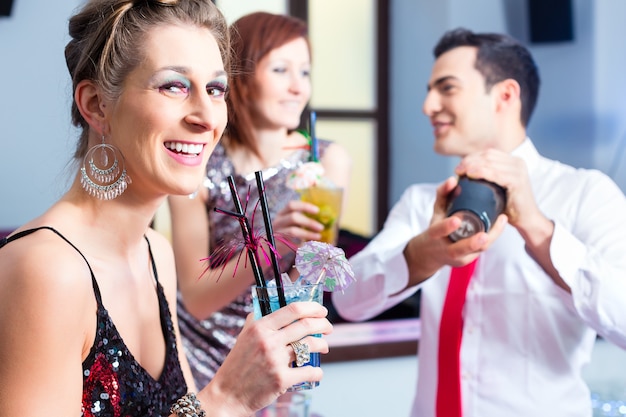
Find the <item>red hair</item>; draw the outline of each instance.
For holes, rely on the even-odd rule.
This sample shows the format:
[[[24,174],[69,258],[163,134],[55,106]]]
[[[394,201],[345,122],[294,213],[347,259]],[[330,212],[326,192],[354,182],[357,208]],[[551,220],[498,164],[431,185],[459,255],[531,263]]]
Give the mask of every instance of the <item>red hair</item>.
[[[246,147],[257,153],[257,145],[253,135],[253,125],[252,118],[253,104],[257,97],[257,87],[255,83],[255,75],[256,67],[260,60],[273,50],[295,39],[302,38],[306,40],[310,53],[310,46],[307,26],[305,22],[295,17],[264,12],[257,12],[243,16],[231,25],[230,30],[232,52],[231,57],[232,75],[229,84],[229,92],[226,99],[228,110],[228,123],[225,133],[225,138],[232,143]]]

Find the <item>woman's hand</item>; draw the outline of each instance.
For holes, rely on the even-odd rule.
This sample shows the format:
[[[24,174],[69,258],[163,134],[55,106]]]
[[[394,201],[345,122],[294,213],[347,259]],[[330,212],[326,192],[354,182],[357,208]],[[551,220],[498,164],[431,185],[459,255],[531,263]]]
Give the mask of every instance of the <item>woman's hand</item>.
[[[332,324],[325,318],[328,310],[317,302],[295,302],[257,320],[249,315],[235,345],[211,382],[201,393],[206,410],[219,411],[214,408],[228,410],[230,416],[247,416],[268,405],[293,385],[303,381],[318,381],[322,379],[323,373],[320,367],[306,366],[292,368],[290,364],[295,360],[295,354],[289,343],[300,340],[308,345],[311,352],[328,353],[328,344],[324,338],[309,336],[315,334],[329,334],[332,330]]]
[[[298,200],[290,200],[287,204],[281,211],[277,213],[273,222],[273,231],[298,241],[320,240],[321,236],[320,232],[325,228],[321,223],[307,216],[319,213],[319,208],[313,204]]]

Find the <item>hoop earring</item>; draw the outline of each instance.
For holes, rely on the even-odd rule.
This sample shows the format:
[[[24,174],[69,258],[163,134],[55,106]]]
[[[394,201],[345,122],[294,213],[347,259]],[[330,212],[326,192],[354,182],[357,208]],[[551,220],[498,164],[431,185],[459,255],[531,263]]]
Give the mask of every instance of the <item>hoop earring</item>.
[[[81,184],[84,190],[91,196],[103,200],[111,200],[121,195],[132,181],[126,172],[123,155],[116,147],[105,143],[105,136],[102,134],[102,143],[94,146],[88,150],[83,160],[83,164],[81,168]],[[118,160],[118,153],[120,157]]]

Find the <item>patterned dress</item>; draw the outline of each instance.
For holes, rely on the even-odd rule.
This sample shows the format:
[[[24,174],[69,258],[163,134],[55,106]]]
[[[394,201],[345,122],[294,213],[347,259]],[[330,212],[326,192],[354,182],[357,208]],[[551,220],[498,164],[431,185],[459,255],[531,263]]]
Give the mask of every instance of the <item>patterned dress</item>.
[[[203,387],[211,380],[233,346],[247,316],[252,310],[251,294],[248,289],[220,311],[214,313],[210,318],[199,321],[186,310],[179,294],[178,301],[179,324],[182,337],[182,343],[188,358],[197,387]],[[227,215],[215,212],[214,207],[234,211],[234,206],[227,178],[232,174],[243,206],[248,195],[247,216],[252,220],[252,212],[259,197],[254,173],[243,176],[235,173],[232,162],[227,158],[224,147],[219,143],[210,158],[207,167],[205,185],[209,191],[209,200],[207,204],[210,232],[210,250],[212,254],[218,248],[234,239],[242,240],[242,233],[238,221]],[[289,201],[300,198],[295,191],[286,187],[287,176],[309,158],[309,149],[295,150],[287,159],[282,160],[275,166],[262,170],[268,206],[272,219]],[[254,217],[253,230],[264,230],[264,225],[259,206]],[[321,158],[331,141],[319,140],[319,154]],[[216,274],[210,274],[206,279],[217,279]],[[264,270],[266,266],[263,260],[261,266]],[[219,279],[228,279],[232,277],[223,276]],[[241,268],[246,259],[242,257]],[[292,265],[287,265],[283,271]]]
[[[85,260],[91,273],[92,283],[97,304],[97,327],[95,339],[89,354],[83,363],[83,382],[82,417],[130,417],[166,416],[170,414],[169,410],[172,404],[186,393],[187,387],[178,358],[175,334],[167,301],[161,285],[158,281],[157,271],[150,247],[150,258],[156,282],[156,292],[159,302],[160,318],[166,345],[166,353],[164,367],[159,378],[155,379],[137,362],[122,339],[102,302],[99,287],[89,264],[81,251],[54,229],[48,226],[24,231],[10,237],[0,240],[0,248],[12,241],[41,229],[51,230],[73,247]]]

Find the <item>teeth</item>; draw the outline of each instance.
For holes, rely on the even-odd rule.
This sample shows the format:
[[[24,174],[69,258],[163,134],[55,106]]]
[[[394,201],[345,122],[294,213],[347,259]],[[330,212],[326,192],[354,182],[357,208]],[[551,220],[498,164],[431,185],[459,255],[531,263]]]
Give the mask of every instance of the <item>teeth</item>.
[[[203,148],[203,144],[190,144],[178,142],[166,142],[165,145],[168,149],[175,151],[179,153],[197,155],[201,152]]]

